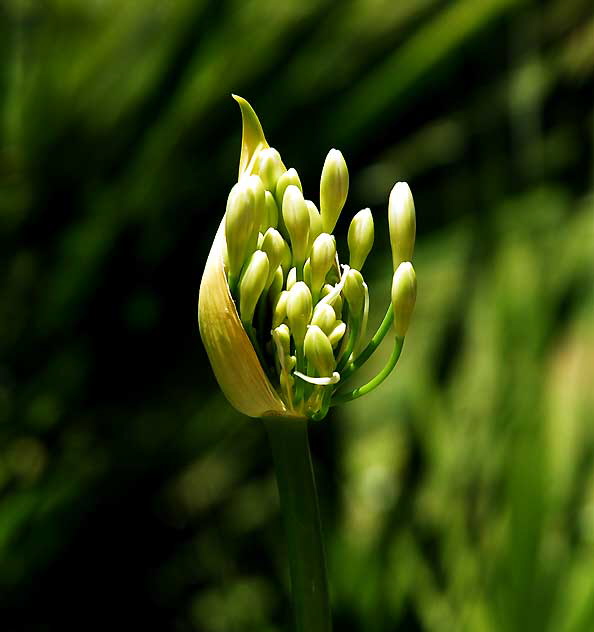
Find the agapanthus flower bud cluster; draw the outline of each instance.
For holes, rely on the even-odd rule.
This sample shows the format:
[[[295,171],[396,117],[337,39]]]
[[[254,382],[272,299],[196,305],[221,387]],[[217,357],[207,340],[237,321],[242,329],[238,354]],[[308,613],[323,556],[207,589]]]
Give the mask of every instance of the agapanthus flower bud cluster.
[[[397,362],[416,298],[416,278],[411,262],[415,238],[415,213],[412,195],[407,183],[397,183],[389,196],[388,221],[393,257],[392,302],[378,332],[368,341],[369,292],[362,271],[374,241],[374,219],[368,207],[354,214],[348,232],[348,264],[341,263],[333,231],[348,199],[349,173],[341,151],[330,149],[321,172],[318,203],[306,197],[297,170],[285,166],[278,151],[268,146],[257,117],[247,102],[236,96],[241,107],[244,127],[239,179],[229,193],[225,216],[213,247],[201,287],[199,313],[201,332],[215,372],[228,398],[238,409],[252,416],[280,414],[316,419],[324,418],[331,404],[360,396],[381,382]],[[389,365],[374,381],[350,393],[338,393],[343,381],[357,370],[390,330],[396,346]],[[226,284],[227,300],[220,303],[218,313],[211,294],[221,293],[221,274]],[[248,406],[247,399],[263,396],[269,400]],[[243,336],[229,328],[243,328]],[[233,347],[230,339],[242,340]],[[255,392],[237,392],[251,387]],[[241,366],[245,359],[252,368]],[[242,359],[242,353],[256,357]],[[246,335],[251,349],[245,346]]]

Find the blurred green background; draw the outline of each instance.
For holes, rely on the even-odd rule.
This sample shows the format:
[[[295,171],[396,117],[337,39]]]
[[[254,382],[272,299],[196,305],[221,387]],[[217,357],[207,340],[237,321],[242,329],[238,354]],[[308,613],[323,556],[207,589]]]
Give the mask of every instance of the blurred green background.
[[[410,182],[417,208],[419,300],[401,362],[389,382],[368,397],[336,410],[310,433],[323,510],[336,629],[357,631],[590,632],[594,624],[594,16],[591,0],[347,0],[220,0],[3,0],[0,7],[0,607],[3,630],[148,629],[215,632],[287,630],[290,619],[289,584],[270,453],[261,424],[239,417],[221,397],[196,330],[196,300],[203,264],[238,168],[241,127],[232,91],[246,97],[258,111],[269,141],[301,175],[306,195],[317,199],[319,173],[328,149],[341,148],[351,171],[351,192],[338,231],[344,236],[353,212],[371,205],[376,225],[376,246],[367,265],[374,325],[387,305],[391,272],[386,213],[389,190],[397,179]],[[379,369],[390,344],[369,369]]]

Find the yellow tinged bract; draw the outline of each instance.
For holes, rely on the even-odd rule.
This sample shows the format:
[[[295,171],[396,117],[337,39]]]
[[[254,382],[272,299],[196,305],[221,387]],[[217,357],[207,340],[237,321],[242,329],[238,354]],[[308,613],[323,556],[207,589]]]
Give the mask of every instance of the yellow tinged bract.
[[[284,416],[303,417],[299,413],[288,410],[268,379],[259,361],[256,353],[242,325],[227,283],[224,266],[224,253],[226,249],[224,229],[226,221],[223,217],[210,251],[201,282],[198,305],[198,317],[201,336],[218,383],[232,406],[245,415],[256,418],[268,416]],[[248,171],[259,150],[268,146],[260,124],[251,106],[242,97],[234,97],[240,106],[243,120],[243,132],[239,176]]]

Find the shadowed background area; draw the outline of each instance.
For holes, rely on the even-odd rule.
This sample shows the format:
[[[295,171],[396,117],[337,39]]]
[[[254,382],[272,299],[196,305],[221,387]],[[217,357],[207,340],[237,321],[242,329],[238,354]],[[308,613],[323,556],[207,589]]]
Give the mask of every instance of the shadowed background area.
[[[290,622],[289,583],[270,453],[261,424],[236,415],[219,392],[199,338],[195,307],[202,267],[237,173],[242,125],[231,91],[247,98],[258,112],[269,141],[301,175],[306,196],[317,200],[321,167],[331,146],[343,151],[351,174],[351,192],[337,230],[344,259],[348,221],[359,208],[372,207],[377,242],[365,268],[372,295],[371,325],[377,325],[388,302],[391,267],[386,213],[389,191],[396,180],[408,180],[416,201],[418,304],[401,362],[391,379],[373,394],[336,410],[310,431],[325,528],[336,630],[355,631],[590,632],[594,627],[594,18],[591,0],[462,0],[234,1],[3,0],[0,9],[0,606],[5,630],[149,629],[215,632],[284,631]],[[367,370],[378,371],[390,350],[389,342]]]

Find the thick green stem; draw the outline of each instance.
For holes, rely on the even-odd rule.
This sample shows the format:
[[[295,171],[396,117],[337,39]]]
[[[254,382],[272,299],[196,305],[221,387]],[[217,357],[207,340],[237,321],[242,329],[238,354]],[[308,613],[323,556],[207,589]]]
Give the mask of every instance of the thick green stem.
[[[264,417],[263,421],[267,430],[273,455],[288,552],[296,628],[296,632],[331,632],[331,617],[325,558],[316,488],[308,441],[306,419],[275,417]]]

